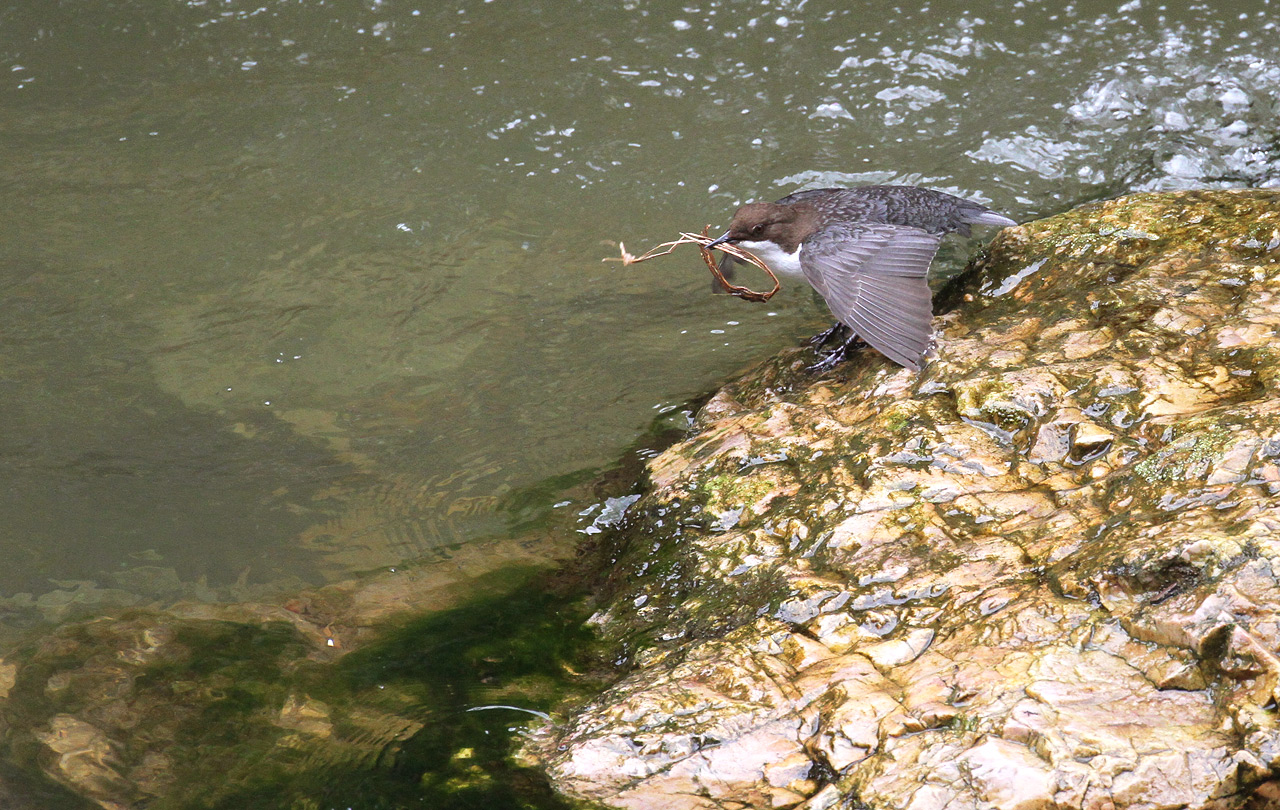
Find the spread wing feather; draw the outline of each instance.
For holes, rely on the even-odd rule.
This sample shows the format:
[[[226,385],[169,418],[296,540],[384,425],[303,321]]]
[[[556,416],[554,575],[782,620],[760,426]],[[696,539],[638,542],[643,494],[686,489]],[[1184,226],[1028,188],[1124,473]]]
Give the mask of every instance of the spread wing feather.
[[[932,304],[926,275],[942,237],[919,229],[894,225],[865,223],[848,226],[835,235],[827,231],[822,239],[805,243],[800,255],[804,276],[822,295],[837,318],[856,332],[862,339],[895,362],[918,371],[932,339]]]

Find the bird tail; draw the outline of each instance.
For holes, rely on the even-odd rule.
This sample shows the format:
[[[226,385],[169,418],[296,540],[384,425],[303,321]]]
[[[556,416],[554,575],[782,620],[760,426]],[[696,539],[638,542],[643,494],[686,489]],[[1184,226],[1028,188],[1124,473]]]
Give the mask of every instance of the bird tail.
[[[968,224],[987,225],[1006,227],[1018,225],[1015,221],[1007,217],[985,208],[976,208],[972,210],[962,212],[961,217],[962,221]]]

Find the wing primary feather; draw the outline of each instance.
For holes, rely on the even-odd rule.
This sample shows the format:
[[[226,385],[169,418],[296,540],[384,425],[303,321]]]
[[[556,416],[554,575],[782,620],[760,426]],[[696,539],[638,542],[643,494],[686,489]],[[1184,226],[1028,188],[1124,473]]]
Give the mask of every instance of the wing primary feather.
[[[908,330],[901,325],[886,322],[865,309],[849,312],[849,320],[859,322],[855,328],[863,338],[874,345],[879,342],[914,348],[928,339],[931,332],[923,330]],[[861,334],[866,331],[870,334]]]
[[[900,317],[905,314],[923,316],[926,311],[925,306],[917,306],[928,301],[928,287],[924,287],[924,301],[917,301],[918,294],[914,291],[906,290],[895,290],[890,293],[881,286],[868,279],[859,286],[867,294],[858,296],[860,304],[881,314],[887,318],[895,321],[904,320]],[[927,309],[929,321],[932,317],[931,306]]]
[[[903,313],[894,312],[881,297],[884,291],[875,289],[868,285],[860,285],[859,294],[856,302],[849,312],[847,322],[869,343],[900,363],[904,357],[912,358],[914,365],[918,366],[919,360],[927,349],[932,334],[931,317],[903,317]]]
[[[923,355],[923,351],[919,352],[901,349],[898,345],[885,340],[873,329],[860,322],[860,318],[855,315],[851,319],[850,325],[856,333],[875,349],[899,364],[916,371],[920,368],[920,359]]]
[[[942,236],[914,228],[877,224],[857,224],[841,230],[816,243],[806,243],[801,262],[805,275],[827,302],[835,315],[868,343],[896,363],[918,370],[932,339],[932,316],[931,295],[925,279]]]

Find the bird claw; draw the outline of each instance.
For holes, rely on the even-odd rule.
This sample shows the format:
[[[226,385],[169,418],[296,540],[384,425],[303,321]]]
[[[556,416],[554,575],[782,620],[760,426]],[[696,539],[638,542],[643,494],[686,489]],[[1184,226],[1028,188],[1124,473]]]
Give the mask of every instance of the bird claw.
[[[811,345],[819,347],[826,345],[836,335],[849,327],[838,321],[829,328],[809,339],[807,342]]]
[[[823,356],[818,362],[806,367],[806,371],[815,374],[821,374],[829,371],[847,359],[851,351],[867,344],[857,334],[851,334],[839,347]]]
[[[847,344],[843,345],[834,352],[828,352],[822,359],[810,366],[805,366],[805,370],[812,374],[825,374],[844,362],[849,355]]]

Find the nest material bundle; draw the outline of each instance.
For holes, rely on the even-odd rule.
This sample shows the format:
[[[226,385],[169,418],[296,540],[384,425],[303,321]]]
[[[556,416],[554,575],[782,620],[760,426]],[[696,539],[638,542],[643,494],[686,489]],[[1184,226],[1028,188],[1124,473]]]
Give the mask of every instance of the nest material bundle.
[[[636,256],[628,252],[623,243],[619,243],[621,256],[617,258],[608,258],[604,261],[620,261],[625,265],[631,265],[671,253],[677,247],[684,244],[693,244],[698,245],[704,261],[709,270],[719,283],[731,294],[749,301],[758,302],[768,301],[780,288],[780,284],[776,276],[765,263],[753,254],[732,244],[724,243],[716,247],[734,258],[747,262],[763,270],[773,282],[773,287],[767,294],[734,284],[727,280],[714,258],[713,251],[704,247],[713,241],[705,228],[701,234],[681,232],[679,239],[660,244],[640,256]]]

